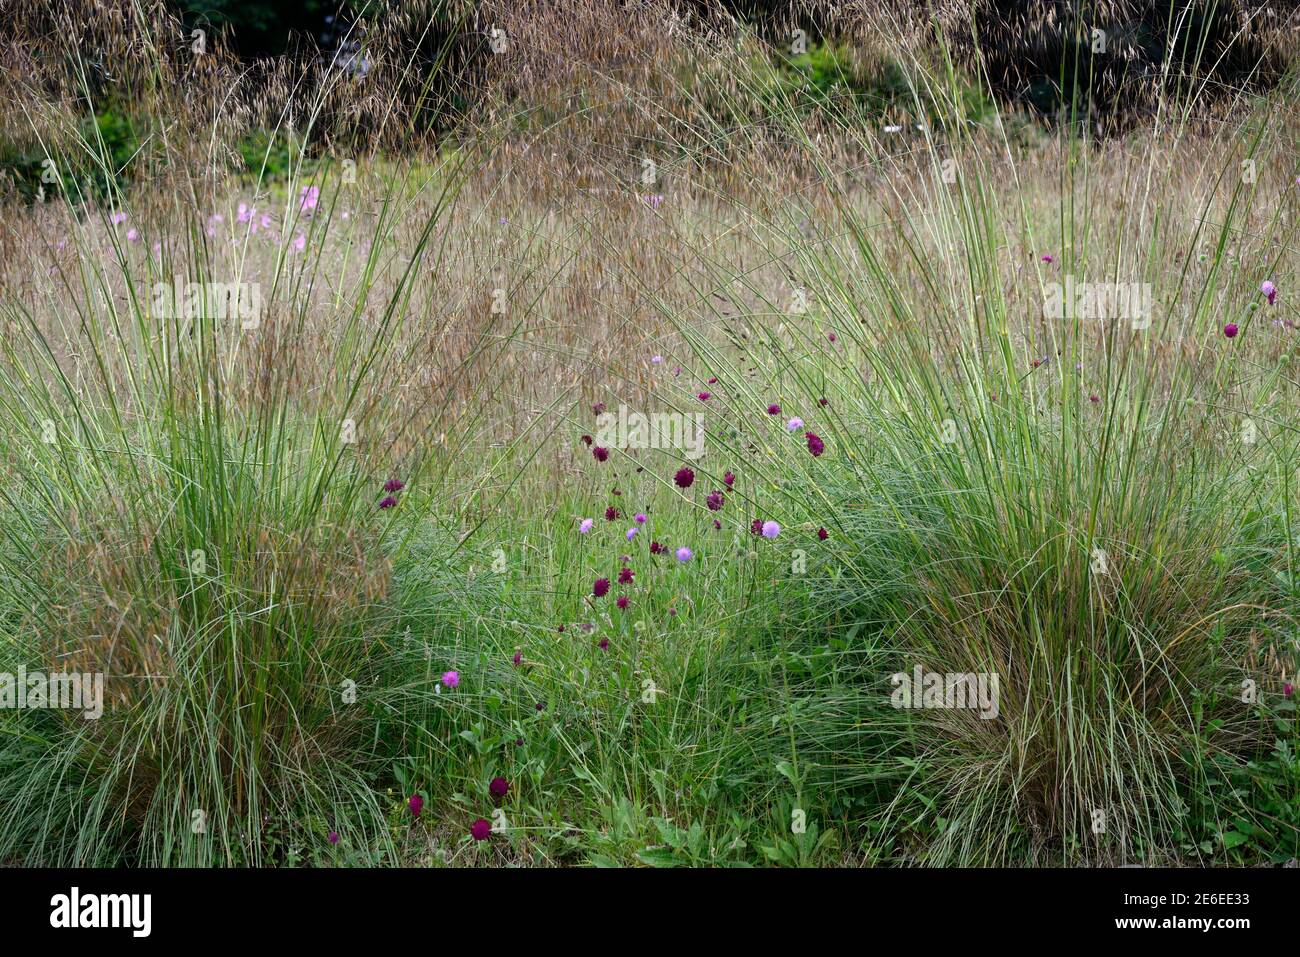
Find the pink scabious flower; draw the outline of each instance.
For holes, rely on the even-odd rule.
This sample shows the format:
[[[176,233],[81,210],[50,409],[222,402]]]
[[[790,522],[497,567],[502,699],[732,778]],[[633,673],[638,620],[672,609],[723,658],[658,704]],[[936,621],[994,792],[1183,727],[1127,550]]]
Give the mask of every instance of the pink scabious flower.
[[[305,248],[306,241],[305,237],[301,232],[295,236],[292,242],[293,248],[299,252]]]
[[[781,414],[781,406],[777,403],[771,403],[767,408],[767,414],[775,416]]]
[[[1260,286],[1260,290],[1267,300],[1270,306],[1274,304],[1277,296],[1277,289],[1273,282],[1269,280],[1265,280]]]
[[[505,797],[509,790],[509,783],[504,777],[498,776],[492,779],[489,785],[489,793],[495,798],[500,799]]]
[[[598,598],[603,597],[609,592],[610,586],[610,580],[607,578],[598,578],[593,585],[593,595]]]
[[[603,462],[607,460],[609,456],[608,448],[597,446],[592,449],[593,457],[599,462]]]
[[[635,574],[631,568],[624,567],[620,569],[617,579],[620,584],[628,584],[632,582]]]
[[[421,795],[417,793],[409,797],[408,805],[410,810],[414,817],[419,818],[423,807],[424,801]]]
[[[579,525],[579,530],[580,534],[585,534],[589,533],[594,524],[594,520],[590,518],[584,518]]]
[[[490,836],[491,830],[491,825],[487,820],[480,818],[473,822],[470,829],[471,836],[477,843],[486,840]]]
[[[252,219],[256,212],[255,208],[250,209],[248,205],[242,202],[238,205],[237,214],[237,222],[244,223]]]
[[[710,493],[706,500],[706,504],[709,509],[715,511],[721,510],[725,502],[725,496],[721,491],[715,490]]]
[[[652,364],[662,364],[664,358],[660,355],[654,355],[650,360]]]
[[[1230,339],[1236,337],[1239,331],[1239,327],[1234,323],[1229,323],[1224,326],[1223,332],[1224,336]]]
[[[684,489],[689,487],[693,484],[695,477],[693,470],[688,467],[683,467],[676,472],[674,478],[675,484],[679,487]]]
[[[693,553],[689,547],[683,546],[678,548],[675,554],[678,561],[683,563],[688,561],[693,557]]]
[[[317,208],[320,191],[319,186],[313,186],[301,187],[300,194],[301,201],[300,206],[300,212],[308,212]]]
[[[115,225],[119,225],[127,220],[127,214],[124,212],[115,212],[112,217],[112,223]]]
[[[813,432],[806,432],[805,435],[810,453],[815,457],[822,455],[825,450],[824,442]]]
[[[619,596],[616,600],[616,604],[619,609],[626,609],[629,604],[629,598],[626,596]]]
[[[398,500],[393,496],[389,495],[384,497],[379,503],[379,509],[388,509],[396,506]]]
[[[761,533],[765,538],[772,539],[777,538],[780,532],[780,527],[777,522],[770,520],[763,523],[761,529]]]
[[[698,394],[698,398],[702,401],[708,401],[711,397],[711,393],[707,391],[703,391]]]
[[[644,525],[648,520],[648,516],[644,513],[636,513],[634,516],[634,521],[639,525]]]
[[[1054,256],[1050,254],[1043,254],[1041,257],[1041,261],[1047,264],[1051,264],[1054,260]]]
[[[441,678],[442,685],[448,688],[453,688],[457,687],[460,681],[460,677],[458,671],[451,670],[444,673]]]
[[[795,431],[803,427],[804,424],[802,419],[796,416],[791,418],[786,424],[787,429],[790,431]]]
[[[128,241],[133,243],[139,241],[139,234],[137,230],[131,227],[126,234]]]
[[[1291,698],[1294,692],[1294,688],[1291,682],[1285,682],[1283,688],[1283,693],[1286,698]]]
[[[734,485],[735,479],[735,475],[730,470],[724,474],[723,480],[729,489]]]
[[[389,479],[384,486],[384,491],[391,493],[400,491],[404,488],[405,484],[403,481],[395,479]]]

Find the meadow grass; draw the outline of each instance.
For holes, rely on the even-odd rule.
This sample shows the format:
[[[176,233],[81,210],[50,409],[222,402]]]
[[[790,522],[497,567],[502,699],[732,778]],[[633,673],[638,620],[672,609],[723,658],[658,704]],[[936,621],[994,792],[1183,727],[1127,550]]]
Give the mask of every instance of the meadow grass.
[[[817,121],[761,68],[710,83],[725,55],[692,49],[693,81],[653,97],[611,75],[581,78],[582,97],[500,115],[417,159],[306,154],[313,122],[332,92],[305,106],[287,177],[213,177],[189,165],[194,140],[162,144],[165,189],[119,189],[105,143],[80,142],[110,185],[105,201],[17,207],[7,219],[1,370],[3,667],[104,673],[105,716],[42,710],[0,711],[0,859],[38,865],[701,865],[1229,863],[1288,860],[1300,845],[1297,672],[1295,220],[1293,84],[1203,121],[1175,97],[1147,128],[1104,141],[995,112],[971,119],[969,85],[945,58],[905,64],[919,127],[887,134],[869,112],[836,109]],[[892,707],[892,676],[914,670],[998,675],[998,713]],[[599,413],[703,414],[704,454],[601,440]],[[1150,312],[1050,316],[1044,308],[1067,280],[1151,289]],[[196,311],[159,309],[158,286],[172,282],[257,284],[262,307],[252,324],[203,302]],[[599,102],[626,121],[611,132]]]

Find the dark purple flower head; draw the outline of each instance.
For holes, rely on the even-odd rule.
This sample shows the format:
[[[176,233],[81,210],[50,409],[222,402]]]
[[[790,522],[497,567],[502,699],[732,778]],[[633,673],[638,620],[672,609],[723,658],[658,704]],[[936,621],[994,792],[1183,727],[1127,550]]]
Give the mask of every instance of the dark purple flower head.
[[[754,519],[751,524],[750,528],[751,534],[757,535],[761,533],[763,524],[761,519]]]
[[[674,480],[677,486],[684,489],[689,487],[693,484],[695,477],[693,470],[688,467],[683,467],[675,473]]]
[[[1224,336],[1230,339],[1233,338],[1238,334],[1239,328],[1236,323],[1228,323],[1224,328],[1223,332]]]
[[[817,535],[819,539],[825,541],[828,537],[828,532],[826,528],[822,527],[818,529]]]
[[[608,448],[597,446],[592,449],[592,453],[595,459],[599,462],[603,462],[607,460],[609,456]]]
[[[598,642],[598,646],[603,650],[607,650],[609,646],[609,642],[608,638],[603,638]]]
[[[822,440],[813,432],[806,432],[805,435],[810,453],[815,457],[822,455],[825,450],[825,446]]]
[[[721,509],[725,502],[725,497],[721,491],[715,490],[706,498],[706,505],[710,510],[717,511]]]
[[[619,596],[616,601],[616,604],[619,609],[626,609],[629,604],[629,598],[626,596]]]
[[[544,703],[539,701],[535,705],[535,710],[539,712],[543,711],[545,707]]]
[[[708,380],[708,384],[712,385],[717,383],[718,381],[717,377],[710,377]]]
[[[405,484],[403,481],[396,479],[389,479],[384,486],[384,491],[391,493],[400,491],[404,488]]]
[[[379,503],[379,509],[385,509],[395,507],[397,503],[397,499],[390,495],[384,497]]]
[[[509,790],[509,782],[503,777],[498,776],[493,778],[489,785],[489,792],[495,798],[500,799],[505,797]]]
[[[512,659],[513,664],[520,665],[522,660],[522,656],[521,652],[516,652]]]
[[[776,403],[772,403],[767,408],[767,413],[773,416],[780,415],[782,410],[780,405]]]
[[[658,554],[665,551],[665,547],[656,541],[652,541],[649,547],[651,554]]]
[[[593,405],[593,411],[596,415],[600,415],[606,411],[606,404],[603,402],[598,402]]]
[[[733,486],[736,478],[733,472],[729,471],[724,474],[723,480],[729,489]]]
[[[328,835],[328,840],[331,845],[337,845],[339,841],[339,836],[337,831],[330,831]]]
[[[617,508],[613,506],[609,506],[605,511],[605,517],[607,521],[613,521],[617,520],[619,516],[619,512]]]
[[[624,567],[620,570],[617,581],[621,584],[628,584],[632,582],[635,573],[628,567]]]
[[[417,793],[409,797],[408,805],[410,810],[414,817],[419,817],[423,807],[424,801],[421,795]]]
[[[607,578],[600,578],[594,581],[593,590],[593,595],[598,598],[605,596],[609,592],[610,586],[610,580]]]
[[[818,399],[819,406],[824,407],[828,406],[828,399],[823,397]]]
[[[711,397],[711,393],[707,391],[703,391],[698,394],[698,398],[702,401],[708,401]]]
[[[581,440],[584,444],[588,446],[592,446],[594,440],[590,434],[585,434],[581,436]]]
[[[715,519],[713,522],[714,527],[716,530],[720,530],[722,526],[719,520]]]
[[[471,826],[470,831],[471,837],[476,841],[481,841],[485,840],[490,836],[491,830],[491,825],[487,820],[480,818],[475,821]]]

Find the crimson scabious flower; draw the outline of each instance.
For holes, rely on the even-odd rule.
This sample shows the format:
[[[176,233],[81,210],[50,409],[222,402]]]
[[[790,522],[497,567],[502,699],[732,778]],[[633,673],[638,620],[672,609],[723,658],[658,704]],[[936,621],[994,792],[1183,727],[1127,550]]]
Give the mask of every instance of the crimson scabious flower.
[[[592,450],[593,457],[599,462],[603,462],[607,460],[609,456],[609,450],[604,447],[596,446]]]
[[[658,554],[666,550],[665,547],[656,541],[652,541],[650,545],[650,552],[653,554]]]
[[[720,520],[716,519],[712,522],[716,530],[720,530],[722,526]]]
[[[633,570],[627,567],[622,567],[618,575],[618,583],[623,584],[630,584],[635,576]]]
[[[707,391],[703,391],[698,394],[698,398],[702,401],[708,401],[711,397],[711,393]]]
[[[490,836],[491,830],[491,825],[487,820],[480,818],[475,821],[471,826],[470,831],[471,837],[476,841],[481,841],[485,840]]]
[[[1090,394],[1089,401],[1093,403],[1097,403],[1100,401],[1100,397],[1095,394]]]
[[[818,405],[825,408],[828,404],[828,399],[823,397],[818,400]]]
[[[454,688],[458,686],[460,680],[458,672],[454,670],[450,670],[443,674],[441,680],[443,685],[448,688]]]
[[[585,434],[580,437],[580,439],[583,443],[588,446],[592,446],[594,440],[590,434]]]
[[[607,594],[610,588],[610,582],[608,578],[600,578],[594,581],[593,590],[593,595],[598,598],[603,597]]]
[[[712,385],[718,382],[718,377],[710,377],[708,380],[708,384]]]
[[[805,435],[810,453],[815,457],[822,455],[825,450],[824,442],[813,432],[806,432]]]
[[[830,536],[826,528],[820,527],[818,530],[817,535],[819,540],[825,540]]]
[[[400,480],[394,479],[389,479],[384,486],[384,491],[391,493],[401,491],[404,487],[405,483]]]
[[[339,841],[339,836],[337,831],[330,831],[328,835],[328,840],[331,845],[337,845]]]
[[[724,474],[723,480],[729,489],[734,485],[735,479],[735,475],[730,470]]]
[[[1223,332],[1224,336],[1230,339],[1233,338],[1238,334],[1239,328],[1236,323],[1228,323],[1224,328]]]
[[[605,517],[607,521],[613,521],[617,520],[619,516],[619,512],[617,508],[613,506],[608,506],[605,512]]]
[[[609,646],[609,642],[608,638],[602,638],[598,643],[598,647],[602,650],[607,650]]]
[[[1283,688],[1284,696],[1288,698],[1292,697],[1294,692],[1294,688],[1291,682],[1285,682]]]
[[[600,415],[606,411],[606,404],[603,402],[598,402],[593,405],[593,411],[596,415]]]
[[[689,487],[693,484],[695,477],[693,470],[688,467],[683,467],[676,472],[674,478],[675,484],[679,487],[684,489]]]
[[[706,505],[710,510],[717,511],[721,509],[725,502],[725,497],[721,491],[715,490],[706,498]]]
[[[1050,264],[1054,261],[1054,257],[1050,254],[1044,254],[1040,257],[1043,263]]]
[[[780,405],[776,403],[772,403],[767,408],[767,413],[773,416],[780,415],[782,410]]]
[[[626,596],[619,596],[616,601],[616,604],[619,609],[626,609],[629,604],[629,598]]]
[[[417,793],[409,797],[408,805],[411,812],[414,817],[419,818],[423,807],[424,801],[421,795]]]
[[[513,664],[517,666],[521,664],[522,656],[521,652],[516,652],[512,659]]]
[[[757,535],[761,533],[763,524],[762,520],[758,519],[754,519],[751,524],[750,528],[751,534]]]
[[[495,798],[500,799],[505,797],[509,790],[509,783],[504,777],[498,776],[492,779],[489,785],[489,792]]]
[[[646,523],[648,519],[647,514],[638,512],[634,516],[634,520],[638,525],[642,525]]]

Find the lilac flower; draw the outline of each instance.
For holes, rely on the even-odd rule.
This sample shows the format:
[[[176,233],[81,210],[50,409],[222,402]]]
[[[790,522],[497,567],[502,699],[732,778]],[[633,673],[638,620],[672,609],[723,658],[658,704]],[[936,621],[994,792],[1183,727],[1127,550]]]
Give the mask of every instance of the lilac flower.
[[[777,538],[780,532],[780,527],[777,522],[770,520],[763,523],[761,529],[761,533],[765,538],[772,539]]]
[[[314,186],[304,187],[300,190],[300,212],[309,212],[317,208],[320,191],[319,186]]]
[[[675,554],[678,561],[683,563],[689,561],[693,556],[691,549],[685,546],[683,546],[678,548]]]
[[[1269,280],[1265,280],[1260,287],[1260,291],[1266,296],[1269,305],[1274,305],[1277,295],[1277,289],[1273,282]]]
[[[636,535],[639,530],[635,527],[630,527],[626,533],[626,538],[628,541],[632,541]]]
[[[579,529],[580,534],[585,534],[589,533],[594,524],[594,520],[590,518],[585,518],[580,522]]]
[[[657,365],[663,363],[663,357],[660,355],[654,355],[651,359],[651,363]]]
[[[786,424],[787,429],[790,431],[795,431],[803,427],[804,423],[803,420],[798,417],[792,417]]]

